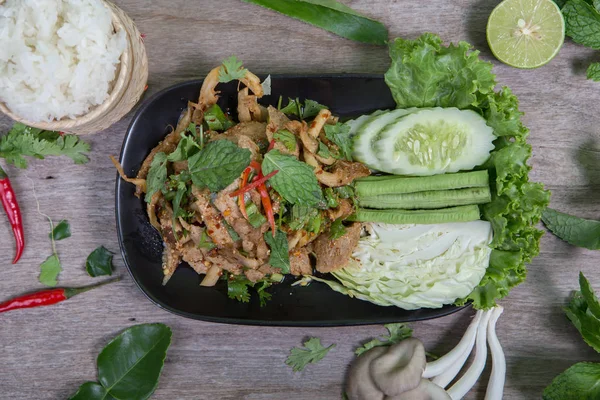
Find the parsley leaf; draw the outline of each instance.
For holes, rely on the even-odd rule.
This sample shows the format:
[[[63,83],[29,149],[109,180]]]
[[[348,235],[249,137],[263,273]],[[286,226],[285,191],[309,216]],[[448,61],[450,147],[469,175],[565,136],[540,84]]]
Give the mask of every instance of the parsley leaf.
[[[586,73],[587,79],[589,79],[597,82],[600,81],[600,63],[596,62],[597,63],[592,63],[588,68]]]
[[[281,143],[291,152],[295,151],[297,147],[296,139],[294,134],[293,134],[288,130],[284,129],[276,132],[273,136],[274,140]]]
[[[231,56],[223,61],[222,65],[219,71],[219,82],[226,83],[235,80],[240,80],[244,78],[248,70],[244,68],[242,62],[238,60],[235,56]]]
[[[333,240],[337,239],[341,237],[346,233],[346,229],[345,227],[342,223],[342,219],[340,218],[333,222],[330,228],[330,239]]]
[[[58,256],[56,254],[52,254],[40,265],[41,271],[39,277],[39,282],[47,286],[56,286],[58,282],[57,280],[58,276],[62,269]]]
[[[251,158],[251,152],[247,149],[241,149],[233,143],[227,140],[217,140],[207,144],[203,150],[188,159],[188,167],[191,174],[193,183],[200,188],[207,187],[213,192],[217,192],[223,189],[232,183],[243,171],[249,165]]]
[[[252,286],[254,284],[245,277],[246,276],[240,275],[230,275],[227,280],[227,287],[228,297],[235,300],[246,303],[250,301],[250,294],[248,290],[248,286]]]
[[[112,262],[113,254],[103,246],[100,246],[93,251],[87,258],[86,263],[86,271],[91,277],[95,277],[107,275],[112,275],[112,271],[113,267]]]
[[[58,241],[59,240],[65,239],[71,237],[71,235],[70,226],[67,220],[61,220],[54,228],[50,234],[49,235],[50,238]]]
[[[376,338],[371,340],[355,350],[355,353],[357,356],[375,347],[384,346],[388,346],[394,344],[411,337],[412,335],[412,329],[406,325],[401,323],[393,323],[384,325],[384,327],[388,330],[389,334],[380,338]]]
[[[264,233],[264,238],[270,249],[270,254],[268,263],[275,268],[280,268],[282,273],[286,274],[290,272],[290,263],[287,236],[284,232],[278,229],[274,238],[272,232],[268,231]]]
[[[320,187],[313,169],[308,165],[291,156],[285,155],[276,150],[273,150],[265,154],[262,166],[262,172],[265,176],[275,170],[280,171],[268,181],[274,189],[289,203],[307,206],[316,206],[324,201]]]
[[[542,219],[547,228],[558,237],[573,245],[593,250],[600,250],[600,221],[589,220],[573,216],[548,208],[542,213]]]
[[[262,307],[266,306],[267,302],[271,300],[272,296],[271,294],[266,291],[266,289],[270,287],[272,284],[271,282],[264,280],[256,283],[260,286],[258,286],[257,291],[259,297],[260,307]]]
[[[290,354],[285,362],[288,366],[292,367],[294,372],[302,371],[310,363],[317,363],[326,356],[328,352],[337,345],[333,344],[328,347],[323,347],[319,339],[313,337],[303,343],[304,347],[302,348],[295,347],[291,349]]]
[[[326,124],[324,126],[325,133],[327,138],[338,146],[342,155],[344,159],[352,161],[352,139],[350,135],[350,126],[346,124],[338,122],[336,125],[332,125]]]
[[[571,37],[575,42],[594,49],[600,49],[600,14],[594,7],[584,0],[569,0],[562,9],[562,11],[565,21],[565,34]]]
[[[154,155],[147,177],[146,181],[147,191],[145,197],[145,201],[149,203],[155,193],[162,190],[165,184],[167,177],[167,156],[164,152],[160,152]]]
[[[0,157],[5,158],[8,164],[13,164],[20,168],[27,168],[27,160],[23,157],[28,156],[43,159],[47,156],[66,156],[70,158],[77,164],[83,164],[88,162],[89,160],[85,153],[90,152],[90,145],[80,140],[78,136],[70,134],[61,135],[57,132],[47,131],[35,128],[29,127],[20,123],[15,123],[8,133],[0,138]]]
[[[204,116],[204,120],[207,124],[209,130],[218,131],[224,131],[230,128],[235,125],[224,113],[220,107],[216,103],[209,108],[205,111]]]

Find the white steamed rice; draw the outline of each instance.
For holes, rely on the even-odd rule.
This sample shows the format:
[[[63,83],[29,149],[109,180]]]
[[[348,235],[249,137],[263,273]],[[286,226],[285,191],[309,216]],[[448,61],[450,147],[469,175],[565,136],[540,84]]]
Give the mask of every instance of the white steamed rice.
[[[110,84],[113,80],[122,54],[126,46],[125,34],[122,30],[115,34],[112,24],[110,12],[100,0],[7,0],[0,8],[0,99],[14,114],[31,121],[49,121],[65,117],[72,118],[87,113],[93,106],[102,104],[108,98]]]

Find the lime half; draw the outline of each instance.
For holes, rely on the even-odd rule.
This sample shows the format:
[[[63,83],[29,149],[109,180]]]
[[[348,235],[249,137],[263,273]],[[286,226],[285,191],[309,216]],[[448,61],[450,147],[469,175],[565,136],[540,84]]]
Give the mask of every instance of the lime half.
[[[495,57],[504,63],[517,68],[537,68],[549,62],[558,52],[563,44],[565,33],[565,24],[559,7],[551,0],[504,0],[494,9],[489,18],[486,32],[489,45]]]

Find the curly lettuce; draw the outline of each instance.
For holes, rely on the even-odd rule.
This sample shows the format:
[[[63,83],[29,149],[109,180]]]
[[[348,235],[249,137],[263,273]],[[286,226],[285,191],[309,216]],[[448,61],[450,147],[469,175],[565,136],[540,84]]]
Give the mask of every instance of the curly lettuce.
[[[540,183],[530,183],[528,175],[531,167],[526,164],[531,155],[531,146],[525,142],[529,132],[520,119],[523,114],[519,109],[518,99],[506,86],[495,92],[496,78],[492,72],[492,64],[479,59],[479,52],[466,42],[444,46],[440,37],[427,32],[415,40],[396,39],[390,43],[391,68],[385,73],[385,79],[399,108],[440,106],[474,110],[484,116],[497,137],[491,157],[484,167],[489,168],[493,183],[493,195],[492,202],[482,206],[483,217],[491,223],[494,231],[490,264],[480,284],[467,296],[456,303],[463,304],[470,300],[475,308],[484,309],[496,306],[496,301],[507,295],[510,289],[525,280],[527,272],[526,266],[539,252],[539,243],[543,232],[536,228],[544,209],[548,206],[550,194]]]

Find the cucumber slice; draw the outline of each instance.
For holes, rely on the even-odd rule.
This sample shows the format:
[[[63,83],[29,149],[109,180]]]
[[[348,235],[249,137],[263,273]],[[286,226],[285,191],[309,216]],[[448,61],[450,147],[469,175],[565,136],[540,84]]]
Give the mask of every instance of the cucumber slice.
[[[383,113],[388,112],[385,110],[377,110],[370,114],[361,115],[359,118],[349,120],[345,122],[350,128],[349,134],[351,138],[358,132],[367,121],[374,117]]]
[[[353,158],[363,163],[372,169],[379,169],[379,160],[374,153],[373,147],[375,138],[387,125],[410,113],[416,109],[412,108],[410,109],[397,109],[385,112],[379,115],[372,117],[365,122],[354,137],[353,148]]]
[[[400,118],[394,124],[389,124],[381,133],[380,138],[375,145],[376,154],[379,159],[379,170],[394,174],[423,176],[470,170],[486,161],[494,147],[493,142],[495,138],[492,128],[486,125],[486,120],[474,111],[454,108],[442,108],[438,107],[428,110],[422,110]]]

